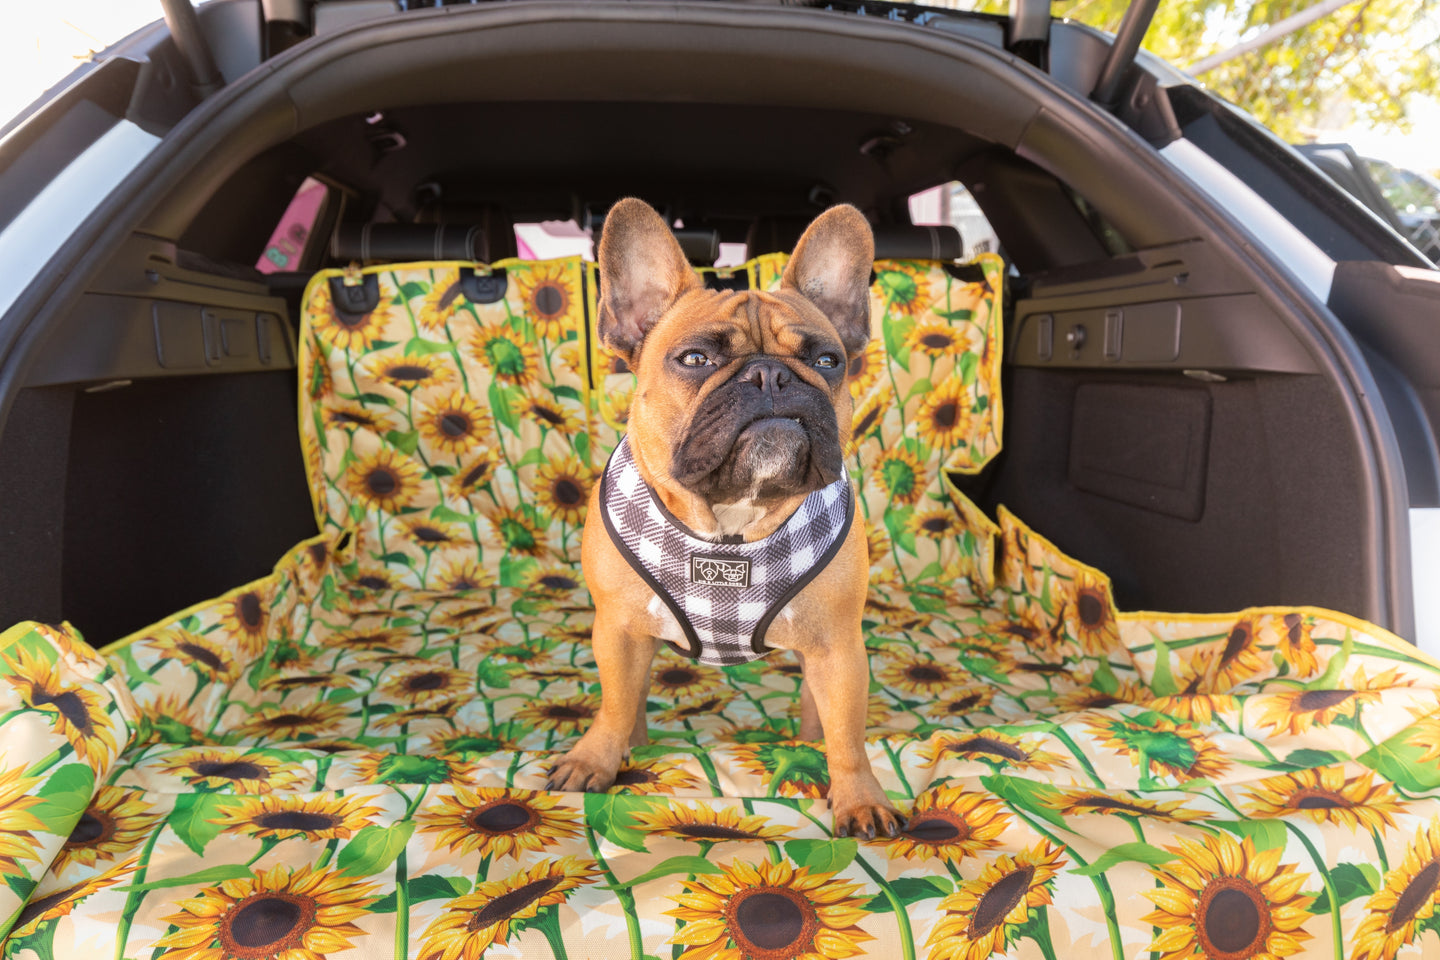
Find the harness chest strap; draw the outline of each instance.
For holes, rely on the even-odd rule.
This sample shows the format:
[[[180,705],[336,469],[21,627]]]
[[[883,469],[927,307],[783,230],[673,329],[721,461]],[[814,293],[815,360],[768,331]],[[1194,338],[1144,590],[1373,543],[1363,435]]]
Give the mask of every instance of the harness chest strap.
[[[791,517],[766,539],[750,542],[715,541],[698,537],[669,512],[637,469],[627,436],[616,446],[601,478],[601,508],[606,529],[620,553],[671,611],[691,646],[688,650],[667,639],[673,650],[702,663],[719,667],[749,662],[773,651],[763,643],[766,631],[778,612],[835,557],[848,534],[854,515],[854,497],[847,475],[808,495]]]

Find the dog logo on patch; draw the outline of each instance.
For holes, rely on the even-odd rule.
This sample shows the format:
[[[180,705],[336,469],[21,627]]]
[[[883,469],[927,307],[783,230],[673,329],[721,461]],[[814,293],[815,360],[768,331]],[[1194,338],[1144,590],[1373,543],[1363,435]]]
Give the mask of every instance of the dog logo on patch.
[[[750,586],[750,572],[751,566],[749,560],[713,556],[691,555],[689,565],[690,582],[695,583],[722,586],[745,587]]]

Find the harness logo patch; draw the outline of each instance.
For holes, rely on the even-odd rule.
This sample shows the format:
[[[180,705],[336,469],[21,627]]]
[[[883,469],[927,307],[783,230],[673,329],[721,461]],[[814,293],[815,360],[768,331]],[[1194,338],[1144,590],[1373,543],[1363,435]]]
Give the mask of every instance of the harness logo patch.
[[[721,586],[746,587],[750,586],[751,565],[750,560],[715,556],[691,555],[689,562],[689,578],[692,583]]]

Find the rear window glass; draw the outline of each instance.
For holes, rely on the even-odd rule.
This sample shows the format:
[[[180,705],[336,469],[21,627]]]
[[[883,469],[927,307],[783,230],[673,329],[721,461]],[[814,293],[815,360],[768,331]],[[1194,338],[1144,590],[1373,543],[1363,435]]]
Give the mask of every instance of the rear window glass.
[[[972,259],[979,254],[998,251],[998,239],[971,192],[960,181],[951,181],[912,195],[909,199],[910,220],[912,224],[924,226],[952,226],[959,230],[964,259]]]

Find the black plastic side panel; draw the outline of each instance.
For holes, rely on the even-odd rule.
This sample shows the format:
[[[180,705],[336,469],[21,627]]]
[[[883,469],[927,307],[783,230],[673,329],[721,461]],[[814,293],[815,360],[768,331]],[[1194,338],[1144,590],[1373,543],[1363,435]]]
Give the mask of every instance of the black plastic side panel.
[[[61,579],[65,489],[73,395],[67,389],[23,390],[17,396],[0,439],[0,624],[8,625],[28,618],[53,623],[63,618]]]
[[[1108,376],[1071,371],[1016,369],[1007,387],[1006,448],[979,502],[991,509],[1001,502],[1068,553],[1111,574],[1121,609],[1219,612],[1266,604],[1316,604],[1362,616],[1367,610],[1365,586],[1353,573],[1363,565],[1363,518],[1354,506],[1362,496],[1361,471],[1332,387],[1318,376],[1277,376],[1202,385],[1177,375]],[[1198,412],[1209,402],[1207,455],[1169,463],[1136,458],[1139,450],[1173,458],[1180,450],[1165,432],[1177,424],[1199,429],[1206,422]],[[1184,503],[1145,504],[1144,485],[1204,503],[1198,520],[1176,515]],[[1110,486],[1098,494],[1078,487],[1071,470],[1078,461],[1093,476],[1110,474]],[[1100,391],[1099,403],[1076,404],[1086,391]]]
[[[287,548],[316,532],[295,428],[296,392],[294,372],[281,372],[149,381],[102,393],[76,395],[64,512],[64,613],[94,645],[107,643],[164,616],[266,574]]]

